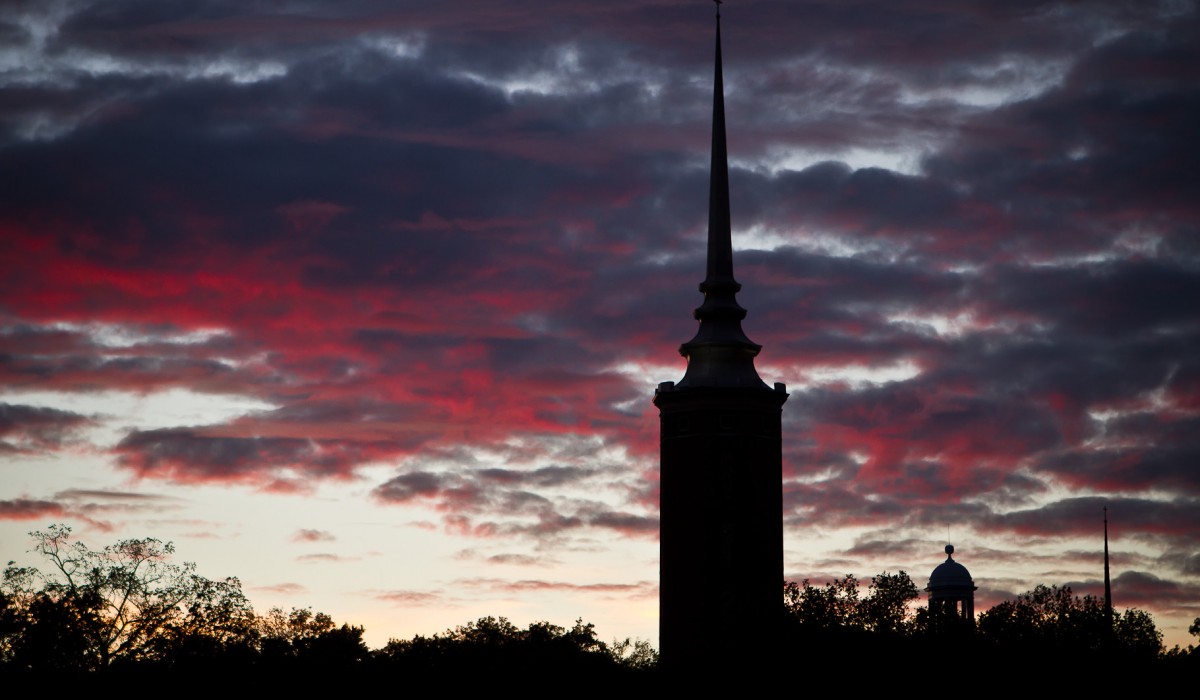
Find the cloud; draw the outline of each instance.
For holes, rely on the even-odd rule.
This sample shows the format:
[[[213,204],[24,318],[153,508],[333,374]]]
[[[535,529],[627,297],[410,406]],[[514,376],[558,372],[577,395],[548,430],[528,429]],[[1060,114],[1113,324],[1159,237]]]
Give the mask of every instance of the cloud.
[[[411,471],[396,476],[376,488],[373,493],[378,501],[392,505],[423,505],[443,512],[443,525],[448,532],[471,537],[522,537],[542,541],[560,538],[584,529],[606,530],[629,536],[657,537],[658,521],[656,516],[622,510],[604,502],[587,500],[555,491],[574,487],[600,473],[597,469],[554,466],[521,471],[493,468],[439,472]]]
[[[923,555],[928,555],[931,549],[929,542],[915,539],[889,540],[860,540],[847,550],[847,554],[856,556],[904,558],[910,560],[914,560]]]
[[[987,524],[992,527],[1000,527],[1024,534],[1035,533],[1051,536],[1055,534],[1066,535],[1094,534],[1099,531],[1103,508],[1109,508],[1110,534],[1115,537],[1125,536],[1129,533],[1159,534],[1184,538],[1190,537],[1194,530],[1194,524],[1200,515],[1200,501],[1189,499],[1159,500],[1123,498],[1079,497],[1056,501],[1040,508],[995,515]]]
[[[198,429],[161,429],[130,432],[115,448],[120,466],[133,471],[139,476],[186,482],[221,481],[262,483],[277,475],[295,473],[334,477],[347,477],[358,464],[369,461],[379,454],[380,446],[349,441],[318,441],[286,437],[231,437],[206,434]]]
[[[348,557],[333,553],[312,553],[301,555],[296,557],[296,561],[303,563],[309,563],[322,562],[333,563],[356,560],[359,557]]]
[[[552,487],[561,486],[585,479],[596,474],[596,470],[592,469],[557,466],[547,466],[527,472],[495,468],[481,470],[478,475],[484,479],[511,485],[525,485],[533,487]]]
[[[94,425],[94,419],[73,412],[51,408],[0,403],[0,452],[31,453],[59,450],[71,442],[79,440],[79,430]]]
[[[405,607],[424,606],[434,605],[441,602],[442,598],[439,594],[420,591],[393,590],[373,594],[377,599]]]
[[[55,501],[61,503],[64,514],[84,519],[94,526],[106,531],[112,527],[111,518],[126,518],[165,513],[183,508],[180,499],[159,494],[97,489],[67,489],[55,493],[53,497]],[[214,537],[211,530],[204,530],[200,536]]]
[[[291,540],[297,542],[322,542],[335,541],[337,537],[326,531],[314,529],[302,529],[293,534]]]
[[[534,542],[547,550],[608,538],[652,538],[658,527],[653,384],[683,374],[676,347],[693,333],[702,258],[711,91],[710,16],[680,4],[566,3],[534,8],[502,3],[397,8],[351,2],[314,15],[288,3],[242,11],[166,4],[35,3],[13,11],[3,29],[15,61],[0,79],[0,252],[0,382],[12,392],[66,397],[52,407],[0,403],[0,453],[17,463],[76,448],[109,458],[120,474],[174,495],[197,483],[307,496],[324,483],[371,479],[374,504],[432,512],[414,525],[496,544]],[[1184,586],[1200,488],[1195,471],[1200,393],[1194,302],[1200,287],[1195,189],[1197,12],[1191,4],[967,4],[933,15],[919,2],[809,5],[802,21],[782,2],[730,10],[725,36],[737,272],[762,375],[792,387],[783,413],[787,534],[890,531],[810,556],[836,565],[921,555],[926,530],[950,523],[1020,551],[1030,541],[1072,543],[1095,532],[1096,508],[1109,505],[1115,530],[1165,559],[1160,576]],[[146,425],[105,416],[121,433],[108,444],[90,443],[101,419],[72,411],[71,396],[117,391],[150,396],[176,389],[245,399],[270,407],[229,418]],[[64,483],[55,498],[7,500],[11,513],[170,507],[171,503]]]
[[[1131,607],[1142,608],[1181,610],[1193,614],[1200,609],[1198,594],[1200,594],[1200,585],[1190,581],[1185,583],[1164,579],[1152,573],[1139,571],[1124,571],[1112,578],[1112,585],[1114,607],[1120,609]],[[1088,580],[1071,582],[1067,584],[1078,595],[1088,594],[1103,598],[1103,580]]]
[[[523,554],[509,553],[487,556],[486,562],[493,564],[525,566],[544,565],[548,563],[544,558]]]
[[[439,493],[444,482],[443,478],[438,475],[427,472],[418,471],[400,475],[391,479],[377,488],[375,494],[380,499],[388,502],[403,503],[422,496],[432,496]]]
[[[170,497],[159,494],[93,489],[67,489],[58,492],[53,496],[57,499],[63,499],[87,501],[94,501],[135,504],[142,503],[172,501]]]
[[[22,497],[0,501],[0,520],[32,520],[39,519],[72,520],[77,519],[102,532],[114,530],[113,517],[127,517],[160,513],[178,508],[173,499],[151,494],[139,494],[113,491],[69,489],[55,493],[51,500]]]
[[[64,507],[56,502],[19,498],[0,501],[0,519],[7,520],[31,520],[49,517],[60,517],[67,511]]]
[[[539,579],[510,580],[491,578],[458,579],[454,584],[469,588],[484,589],[493,593],[508,594],[531,592],[579,592],[626,597],[635,597],[640,598],[657,596],[658,590],[656,582],[642,581],[631,583],[576,583],[561,581],[550,581]]]
[[[1171,570],[1187,576],[1196,576],[1200,575],[1200,552],[1176,551],[1168,551],[1161,556],[1158,563]]]
[[[253,587],[254,590],[269,593],[284,595],[296,595],[308,592],[308,588],[301,584],[293,582],[285,582],[279,584],[256,586]]]

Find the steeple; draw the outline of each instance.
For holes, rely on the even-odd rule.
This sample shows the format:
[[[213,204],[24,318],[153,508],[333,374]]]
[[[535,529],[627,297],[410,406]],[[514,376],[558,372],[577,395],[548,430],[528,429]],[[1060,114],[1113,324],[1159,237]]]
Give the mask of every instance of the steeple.
[[[722,287],[731,287],[734,293],[741,288],[733,276],[726,134],[723,91],[723,71],[721,45],[719,5],[716,17],[713,112],[712,118],[707,264],[707,278],[700,288],[701,292],[711,289],[716,290]]]
[[[1110,571],[1109,554],[1108,533],[1107,508],[1105,505],[1104,510],[1104,608],[1106,617],[1108,633],[1112,634],[1113,614]]]
[[[771,389],[759,378],[752,361],[761,348],[746,337],[740,325],[747,312],[735,300],[740,287],[733,275],[728,172],[721,55],[720,14],[717,22],[706,278],[699,286],[705,301],[693,314],[700,324],[694,338],[679,348],[689,363],[682,381],[660,383],[653,399],[660,412],[660,649],[664,671],[703,674],[714,668],[772,668],[769,651],[778,632],[783,561],[781,408],[788,396],[782,382]]]
[[[737,303],[736,294],[741,288],[733,273],[728,164],[726,137],[719,4],[716,20],[716,36],[707,247],[707,275],[698,288],[704,295],[703,304],[692,313],[700,323],[696,336],[680,347],[680,352],[688,361],[687,372],[676,388],[717,387],[768,388],[755,371],[753,360],[762,347],[749,340],[740,324],[748,312]]]

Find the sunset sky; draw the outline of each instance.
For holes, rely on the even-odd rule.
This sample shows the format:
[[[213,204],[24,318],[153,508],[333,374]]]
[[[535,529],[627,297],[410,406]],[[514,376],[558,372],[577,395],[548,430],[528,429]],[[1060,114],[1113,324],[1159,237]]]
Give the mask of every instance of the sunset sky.
[[[61,521],[96,548],[125,537],[161,537],[209,577],[239,576],[255,608],[309,606],[365,628],[370,646],[499,614],[517,623],[593,621],[601,638],[657,638],[657,412],[650,401],[656,383],[683,377],[678,345],[693,336],[704,245],[712,89],[713,7],[704,0],[515,2],[79,1],[0,2],[0,558],[35,564],[28,532]],[[1148,609],[1174,645],[1200,610],[1200,12],[1196,2],[729,1],[722,8],[736,272],[762,379],[789,385],[783,412],[785,575],[815,581],[905,569],[922,588],[949,538],[978,585],[977,611],[1042,582],[1102,593],[1102,507],[1109,507],[1115,606]]]

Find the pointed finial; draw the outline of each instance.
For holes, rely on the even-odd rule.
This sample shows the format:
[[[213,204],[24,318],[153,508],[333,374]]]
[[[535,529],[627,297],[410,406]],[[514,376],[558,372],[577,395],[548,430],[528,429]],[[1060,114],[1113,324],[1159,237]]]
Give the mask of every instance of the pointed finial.
[[[680,390],[707,387],[735,388],[772,391],[759,377],[754,367],[754,359],[762,347],[747,338],[740,324],[747,314],[735,299],[742,286],[734,279],[733,268],[728,159],[726,138],[719,1],[714,0],[718,6],[715,37],[714,83],[706,267],[706,277],[698,286],[705,300],[692,314],[700,323],[696,335],[680,347],[680,353],[689,361],[685,376],[675,387]]]

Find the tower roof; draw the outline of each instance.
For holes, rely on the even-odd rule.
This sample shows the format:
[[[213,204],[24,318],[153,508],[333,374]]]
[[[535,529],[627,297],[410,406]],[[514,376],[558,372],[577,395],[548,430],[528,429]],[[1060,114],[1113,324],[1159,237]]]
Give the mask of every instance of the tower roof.
[[[954,549],[952,545],[947,545],[945,549],[947,556],[946,561],[936,567],[930,575],[927,590],[932,591],[953,588],[966,588],[974,590],[975,586],[969,571],[961,564],[953,560],[952,556]]]
[[[729,181],[725,123],[719,3],[718,4],[716,36],[707,254],[707,275],[698,288],[704,295],[704,303],[693,312],[700,325],[694,338],[680,347],[680,352],[688,361],[687,372],[676,388],[681,389],[709,387],[768,389],[755,370],[753,360],[762,347],[748,340],[740,325],[747,312],[737,302],[736,293],[742,288],[733,275]]]

